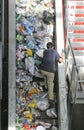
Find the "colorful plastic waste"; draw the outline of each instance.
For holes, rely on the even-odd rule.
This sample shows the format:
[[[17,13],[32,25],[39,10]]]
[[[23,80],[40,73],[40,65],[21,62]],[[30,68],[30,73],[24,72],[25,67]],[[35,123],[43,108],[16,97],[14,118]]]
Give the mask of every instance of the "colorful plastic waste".
[[[52,42],[54,37],[53,35],[54,29],[54,0],[16,0],[15,13],[16,11],[16,130],[45,130],[49,128],[53,130],[55,129],[54,125],[52,128],[52,124],[47,120],[40,120],[41,117],[45,114],[46,118],[48,115],[51,119],[51,117],[57,118],[56,112],[54,108],[50,109],[50,105],[48,99],[48,92],[45,92],[44,89],[45,84],[44,83],[44,77],[39,71],[39,65],[41,64],[44,50],[46,49],[46,46],[47,42]],[[39,120],[36,119],[39,118]]]

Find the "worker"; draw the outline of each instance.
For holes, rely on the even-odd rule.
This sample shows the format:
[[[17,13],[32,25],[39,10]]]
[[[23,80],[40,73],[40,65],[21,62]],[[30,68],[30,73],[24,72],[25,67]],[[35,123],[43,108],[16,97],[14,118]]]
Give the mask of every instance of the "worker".
[[[43,53],[42,63],[41,64],[39,68],[40,68],[40,72],[44,75],[45,85],[45,87],[48,91],[49,100],[50,102],[54,101],[54,95],[53,91],[54,87],[54,80],[55,72],[56,66],[55,68],[56,62],[62,63],[60,62],[63,62],[64,58],[64,54],[63,51],[60,57],[59,53],[54,49],[53,43],[52,42],[48,42],[47,44],[47,48]]]

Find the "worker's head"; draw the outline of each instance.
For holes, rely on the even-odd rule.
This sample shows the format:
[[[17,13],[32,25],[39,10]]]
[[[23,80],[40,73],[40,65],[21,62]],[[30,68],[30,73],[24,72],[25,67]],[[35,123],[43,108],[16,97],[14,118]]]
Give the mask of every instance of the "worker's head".
[[[53,47],[53,46],[52,42],[48,42],[47,45],[47,47],[48,49]]]

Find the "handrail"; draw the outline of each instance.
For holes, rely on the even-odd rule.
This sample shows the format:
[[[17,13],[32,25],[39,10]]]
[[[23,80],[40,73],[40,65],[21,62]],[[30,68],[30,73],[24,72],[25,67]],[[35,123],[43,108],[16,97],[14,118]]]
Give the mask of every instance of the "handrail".
[[[74,65],[76,65],[76,62],[75,57],[73,51],[70,40],[70,38],[68,38],[68,41],[70,42],[68,42],[71,50],[74,62]]]
[[[71,44],[70,38],[68,38],[68,41],[72,55],[74,63],[74,66],[77,66],[75,58],[73,50]],[[77,76],[78,80],[80,80],[79,72],[77,67],[76,68]],[[82,91],[81,81],[80,83],[79,81],[80,91]],[[72,67],[72,69],[73,69],[73,68]]]

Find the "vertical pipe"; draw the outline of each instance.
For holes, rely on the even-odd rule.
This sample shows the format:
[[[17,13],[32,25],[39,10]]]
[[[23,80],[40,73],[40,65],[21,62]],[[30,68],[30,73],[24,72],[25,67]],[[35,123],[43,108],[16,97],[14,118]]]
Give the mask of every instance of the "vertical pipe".
[[[15,111],[16,105],[15,107],[16,102],[15,104],[16,101],[15,98],[16,100],[15,93],[15,85],[16,87],[15,80],[16,79],[15,76],[16,62],[15,58],[16,52],[16,46],[15,31],[15,0],[8,0],[9,5],[7,6],[9,6],[9,10],[8,14],[9,20],[8,19],[9,23],[9,42],[8,57],[8,130],[16,130],[15,125]]]
[[[2,99],[2,43],[3,45],[2,38],[3,33],[2,35],[3,26],[2,28],[3,24],[3,15],[2,17],[3,13],[2,14],[3,10],[3,3],[2,2],[4,1],[1,0],[0,3],[0,7],[1,5],[0,10],[0,18],[1,22],[0,20],[1,24],[0,22],[1,26],[0,24],[1,30],[1,34],[0,32],[1,37],[0,42],[0,99]],[[1,104],[0,103],[0,105],[1,105]]]
[[[2,42],[0,42],[0,99],[2,99]]]
[[[2,45],[4,42],[2,36],[4,37],[3,32],[4,23],[3,25],[4,16],[3,11],[4,13],[4,0],[3,1],[1,0],[0,7],[1,5],[0,10],[1,8],[0,12],[1,10],[0,14],[1,12],[0,16],[1,14],[0,18],[1,16],[1,22],[0,20],[1,24],[0,22],[1,26],[0,25],[1,29],[1,34],[0,35],[1,35],[0,48],[0,130],[1,130],[1,106],[2,92]]]

